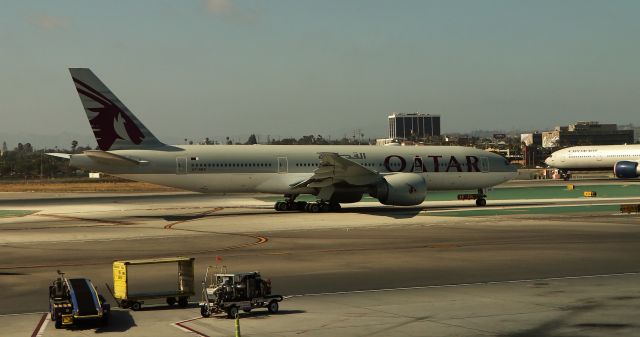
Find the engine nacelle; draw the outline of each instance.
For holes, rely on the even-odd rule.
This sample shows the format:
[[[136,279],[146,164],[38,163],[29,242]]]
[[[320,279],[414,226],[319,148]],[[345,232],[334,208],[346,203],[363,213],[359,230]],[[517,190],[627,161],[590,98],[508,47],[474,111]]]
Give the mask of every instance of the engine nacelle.
[[[628,161],[618,161],[614,166],[614,173],[617,178],[636,178],[640,176],[640,168],[638,162]]]
[[[421,204],[425,200],[427,189],[427,183],[421,175],[414,173],[399,173],[397,174],[389,175],[384,177],[384,180],[377,185],[372,196],[378,199],[382,204],[398,206],[412,206]]]

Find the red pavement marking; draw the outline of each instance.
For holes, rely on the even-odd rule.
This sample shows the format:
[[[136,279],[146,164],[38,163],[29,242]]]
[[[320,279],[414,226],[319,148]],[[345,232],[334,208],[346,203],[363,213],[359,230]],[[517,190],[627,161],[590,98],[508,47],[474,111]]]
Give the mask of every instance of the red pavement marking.
[[[48,313],[44,313],[36,327],[31,336],[32,337],[36,337],[40,331],[40,329],[45,321],[47,317]]]
[[[174,323],[175,325],[187,330],[200,336],[205,337],[209,337],[209,336],[194,329],[185,325],[184,323],[186,323],[197,320],[203,318],[201,317],[198,317],[190,319],[181,321]]]

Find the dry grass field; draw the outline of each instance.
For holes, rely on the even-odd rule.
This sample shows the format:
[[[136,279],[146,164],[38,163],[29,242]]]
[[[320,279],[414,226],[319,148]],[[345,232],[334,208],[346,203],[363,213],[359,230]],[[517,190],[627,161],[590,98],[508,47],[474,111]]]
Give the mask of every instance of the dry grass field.
[[[82,179],[58,179],[36,180],[16,180],[0,181],[0,192],[49,192],[53,193],[70,192],[167,192],[174,192],[179,190],[171,188],[147,183],[135,182],[112,178],[96,179],[80,178]]]

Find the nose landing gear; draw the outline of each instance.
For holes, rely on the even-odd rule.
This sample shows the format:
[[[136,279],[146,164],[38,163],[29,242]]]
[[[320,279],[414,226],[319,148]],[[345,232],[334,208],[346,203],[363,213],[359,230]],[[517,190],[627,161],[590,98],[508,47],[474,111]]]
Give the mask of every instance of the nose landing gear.
[[[476,206],[481,207],[487,206],[485,205],[487,204],[486,197],[486,190],[484,189],[478,189],[478,196],[476,200]]]

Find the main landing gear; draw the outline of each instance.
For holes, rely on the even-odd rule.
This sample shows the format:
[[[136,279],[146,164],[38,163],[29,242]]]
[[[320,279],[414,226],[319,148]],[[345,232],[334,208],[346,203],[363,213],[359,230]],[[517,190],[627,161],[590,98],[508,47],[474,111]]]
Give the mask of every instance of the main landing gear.
[[[486,200],[486,190],[484,189],[478,189],[478,196],[476,200],[476,206],[481,207],[487,206],[486,205],[487,201]]]
[[[279,201],[275,203],[274,208],[277,211],[304,211],[312,213],[329,212],[335,212],[340,210],[341,208],[340,204],[335,202],[328,202],[321,200],[315,202],[295,201],[295,197],[298,195],[285,195],[285,201]]]

